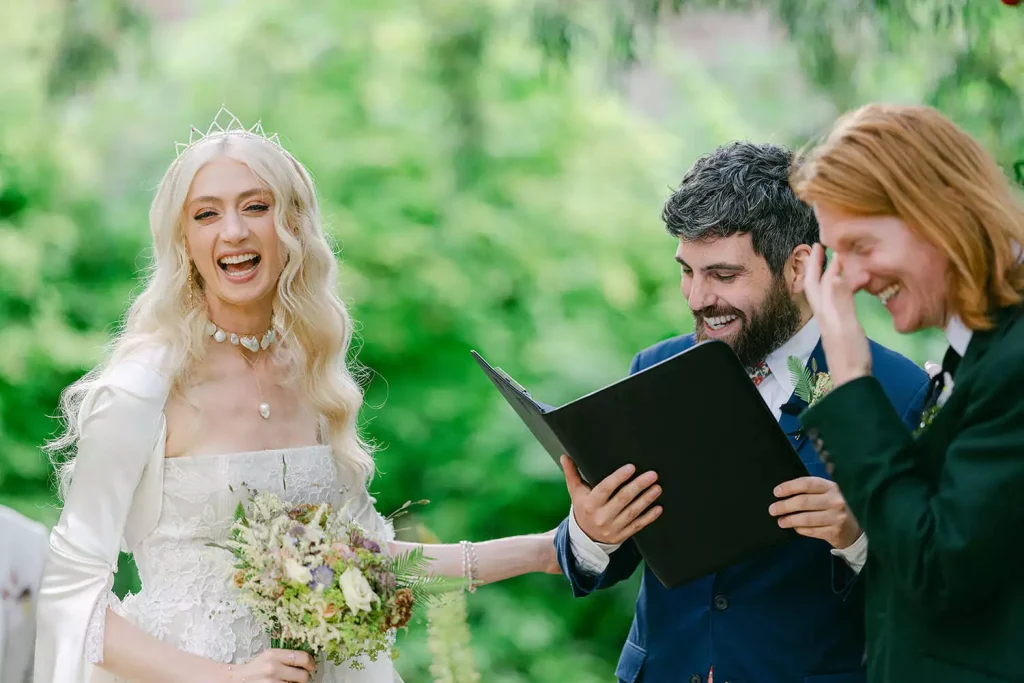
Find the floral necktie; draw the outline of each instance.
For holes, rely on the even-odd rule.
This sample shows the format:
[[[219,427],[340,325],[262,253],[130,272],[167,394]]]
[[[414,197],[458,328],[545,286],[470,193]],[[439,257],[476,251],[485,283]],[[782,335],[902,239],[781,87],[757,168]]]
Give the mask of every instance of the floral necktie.
[[[756,388],[772,373],[766,362],[762,360],[753,369],[748,369],[748,373]]]

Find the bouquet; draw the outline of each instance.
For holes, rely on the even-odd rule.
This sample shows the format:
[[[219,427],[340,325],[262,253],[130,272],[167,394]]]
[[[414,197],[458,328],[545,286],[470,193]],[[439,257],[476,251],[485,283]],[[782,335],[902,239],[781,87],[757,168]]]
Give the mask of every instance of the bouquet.
[[[315,658],[363,669],[359,657],[366,656],[372,661],[389,648],[393,631],[407,625],[416,603],[453,580],[426,575],[427,559],[420,548],[393,558],[382,552],[381,541],[329,504],[288,505],[272,493],[250,491],[250,510],[239,504],[227,544],[217,546],[232,553],[237,560],[233,583],[242,591],[240,601],[264,622],[274,647],[305,651]]]

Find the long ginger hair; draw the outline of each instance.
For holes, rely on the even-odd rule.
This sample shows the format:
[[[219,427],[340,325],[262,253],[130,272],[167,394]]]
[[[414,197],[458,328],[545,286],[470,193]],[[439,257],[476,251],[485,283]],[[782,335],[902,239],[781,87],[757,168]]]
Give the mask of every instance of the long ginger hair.
[[[798,160],[789,179],[796,194],[808,204],[821,203],[855,216],[896,216],[918,235],[946,253],[951,261],[946,291],[948,310],[958,315],[971,330],[990,329],[994,310],[1021,303],[1024,277],[1019,251],[1024,243],[1024,207],[1014,187],[982,145],[935,109],[922,106],[869,104],[841,117],[824,140]]]

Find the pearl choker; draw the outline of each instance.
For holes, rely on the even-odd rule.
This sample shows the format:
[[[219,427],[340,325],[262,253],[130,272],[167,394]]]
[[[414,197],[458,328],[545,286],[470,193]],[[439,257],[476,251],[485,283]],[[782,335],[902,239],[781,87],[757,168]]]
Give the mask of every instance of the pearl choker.
[[[262,349],[265,350],[277,339],[276,331],[272,328],[261,335],[241,335],[227,332],[211,322],[207,322],[206,333],[219,343],[229,340],[234,345],[240,345],[254,353]]]

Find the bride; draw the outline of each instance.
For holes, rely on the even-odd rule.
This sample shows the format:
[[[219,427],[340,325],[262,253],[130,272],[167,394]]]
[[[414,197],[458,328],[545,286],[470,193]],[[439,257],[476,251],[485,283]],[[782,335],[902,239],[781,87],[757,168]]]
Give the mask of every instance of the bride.
[[[231,555],[208,544],[225,540],[244,486],[277,493],[289,501],[344,504],[356,520],[399,553],[414,547],[397,541],[366,490],[375,464],[354,426],[362,394],[345,364],[352,324],[335,290],[336,260],[323,231],[313,184],[305,168],[257,125],[246,131],[234,116],[221,127],[220,112],[206,135],[194,130],[163,178],[150,212],[155,261],[107,360],[65,391],[61,404],[67,431],[49,447],[73,455],[60,470],[64,509],[51,534],[49,556],[39,596],[35,683],[95,683],[118,680],[146,683],[389,683],[400,680],[386,654],[361,670],[314,663],[306,653],[272,649],[263,628],[236,598]],[[486,583],[533,571],[558,573],[551,536],[533,535],[469,544],[425,546],[433,572]],[[111,591],[119,550],[133,552],[143,588],[120,603]]]

